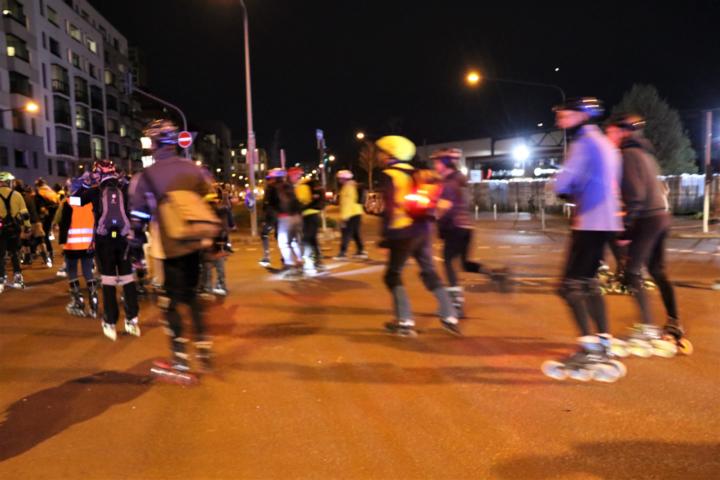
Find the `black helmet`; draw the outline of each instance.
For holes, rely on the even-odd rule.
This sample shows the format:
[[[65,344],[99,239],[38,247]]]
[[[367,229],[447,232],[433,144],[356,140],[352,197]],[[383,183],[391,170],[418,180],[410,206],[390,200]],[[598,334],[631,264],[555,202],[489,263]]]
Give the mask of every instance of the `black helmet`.
[[[646,125],[645,119],[639,115],[635,114],[621,114],[611,118],[608,122],[608,126],[614,126],[627,131],[634,132],[640,131],[644,129]]]
[[[595,97],[579,97],[577,98],[569,99],[558,105],[553,108],[554,112],[565,110],[576,111],[586,113],[591,118],[596,118],[602,116],[604,109],[600,100]]]

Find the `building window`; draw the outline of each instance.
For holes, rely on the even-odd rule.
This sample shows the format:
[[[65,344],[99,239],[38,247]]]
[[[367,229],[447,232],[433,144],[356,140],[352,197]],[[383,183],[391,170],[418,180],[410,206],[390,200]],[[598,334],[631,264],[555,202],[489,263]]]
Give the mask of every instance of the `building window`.
[[[89,103],[88,90],[88,83],[83,77],[74,77],[75,97],[75,101],[87,104]]]
[[[97,80],[98,78],[97,71],[98,71],[94,64],[90,63],[88,63],[88,72],[91,77],[92,78]]]
[[[105,70],[104,75],[104,80],[106,85],[111,86],[109,85],[114,85],[115,81],[115,75],[109,70]]]
[[[44,96],[44,104],[45,120],[49,122],[50,120],[50,111],[48,97],[46,96]]]
[[[128,159],[130,155],[129,147],[124,145],[120,147],[120,158],[124,159]]]
[[[120,114],[124,116],[128,116],[129,114],[129,106],[127,103],[121,102],[119,105],[119,110]]]
[[[91,108],[98,110],[103,110],[103,98],[102,91],[99,87],[95,86],[90,86],[90,92]]]
[[[120,136],[124,138],[128,136],[127,126],[121,124],[119,128],[119,132]]]
[[[82,43],[82,34],[80,30],[74,25],[69,22],[68,22],[67,26],[67,30],[70,37],[77,41]]]
[[[47,160],[48,174],[49,175],[53,175],[53,162],[52,160],[48,158]]]
[[[114,142],[110,142],[108,143],[109,155],[111,157],[120,157],[119,144]]]
[[[4,7],[2,11],[3,16],[11,18],[15,20],[24,26],[26,26],[26,17],[24,13],[24,9],[22,3],[16,0],[8,0],[4,2],[3,1]]]
[[[9,71],[10,85],[10,93],[13,93],[23,95],[27,97],[33,97],[33,92],[29,77],[23,75],[14,71]]]
[[[45,32],[42,32],[42,45],[43,49],[47,49],[47,36]]]
[[[69,155],[73,155],[72,133],[70,129],[61,127],[55,127],[56,141],[56,153],[59,154]]]
[[[9,165],[8,149],[4,146],[0,146],[0,167],[8,167]]]
[[[92,115],[92,130],[93,134],[98,135],[105,135],[104,119],[102,114],[93,112]]]
[[[51,37],[49,37],[49,49],[51,53],[58,57],[61,57],[60,50],[60,46],[58,41]]]
[[[13,131],[20,133],[26,133],[26,126],[25,117],[22,111],[17,109],[12,109],[12,115]]]
[[[67,171],[66,164],[64,160],[57,160],[57,175],[61,177],[67,177]]]
[[[71,124],[71,115],[70,104],[68,100],[62,97],[56,95],[53,97],[54,111],[54,122],[57,123],[70,126]]]
[[[109,111],[117,111],[118,109],[118,102],[117,97],[110,95],[106,95],[106,109]]]
[[[53,92],[63,93],[61,94],[69,95],[69,79],[67,70],[59,65],[53,64],[51,67],[51,72],[52,88]]]
[[[7,52],[7,56],[11,57],[15,57],[25,61],[29,63],[29,53],[26,42],[19,38],[11,34],[6,34]]]
[[[107,123],[107,132],[110,134],[119,134],[119,124],[117,120],[110,118],[108,118]]]
[[[16,150],[14,151],[15,161],[15,167],[18,168],[27,169],[28,167],[27,161],[26,158],[26,151],[20,150]]]
[[[104,143],[102,138],[93,137],[91,142],[92,146],[92,152],[94,160],[99,160],[105,158],[104,151]]]
[[[86,44],[88,49],[93,53],[97,54],[97,42],[92,39],[93,38],[87,37],[86,38]]]
[[[76,105],[76,117],[75,124],[77,129],[89,131],[90,129],[89,122],[90,124],[90,119],[89,112],[87,108],[82,106]]]
[[[92,151],[91,146],[90,135],[83,133],[78,133],[77,137],[78,141],[78,156],[82,158],[92,158]]]
[[[68,59],[71,64],[76,68],[81,69],[81,60],[79,55],[71,50],[72,49],[68,49]]]
[[[37,152],[33,152],[32,157],[33,155],[33,168],[37,170],[39,167],[38,157]]]
[[[59,27],[59,20],[58,16],[57,11],[52,8],[52,7],[48,6],[47,9],[47,15],[48,21],[54,25]]]

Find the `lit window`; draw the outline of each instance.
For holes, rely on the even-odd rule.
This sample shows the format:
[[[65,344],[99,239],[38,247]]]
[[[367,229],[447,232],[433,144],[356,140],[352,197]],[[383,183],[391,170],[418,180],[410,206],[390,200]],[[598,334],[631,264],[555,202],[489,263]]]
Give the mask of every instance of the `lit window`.
[[[77,41],[80,42],[82,41],[82,36],[81,32],[77,27],[70,23],[68,23],[68,32],[71,37]]]

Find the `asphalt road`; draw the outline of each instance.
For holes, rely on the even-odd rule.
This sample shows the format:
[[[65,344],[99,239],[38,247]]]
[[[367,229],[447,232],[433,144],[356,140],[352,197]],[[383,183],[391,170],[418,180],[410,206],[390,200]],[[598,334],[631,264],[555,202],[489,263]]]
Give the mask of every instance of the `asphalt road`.
[[[510,265],[521,280],[516,293],[500,294],[485,278],[464,274],[468,303],[464,338],[450,337],[439,328],[432,297],[423,288],[414,265],[404,274],[421,335],[414,339],[391,337],[380,330],[390,316],[390,299],[381,282],[384,252],[369,244],[372,261],[339,263],[329,260],[331,276],[288,283],[259,267],[260,245],[238,242],[228,265],[230,297],[207,303],[207,319],[216,341],[217,371],[192,388],[155,383],[147,376],[152,360],[168,354],[168,342],[160,323],[160,312],[149,302],[142,304],[142,338],[121,337],[114,344],[102,336],[98,322],[66,315],[66,283],[38,265],[26,272],[27,290],[4,292],[0,302],[0,479],[109,479],[326,478],[423,479],[711,479],[720,477],[720,293],[709,288],[720,273],[718,241],[672,240],[669,271],[676,285],[681,314],[696,351],[691,357],[627,359],[628,376],[614,384],[557,382],[541,375],[541,362],[571,352],[576,333],[566,308],[553,291],[561,266],[565,237],[559,226],[545,234],[511,221],[478,223],[473,256],[492,266]],[[612,331],[619,335],[638,318],[630,297],[607,296]],[[662,312],[657,292],[651,294],[659,319]],[[336,242],[325,242],[328,255],[335,254]]]

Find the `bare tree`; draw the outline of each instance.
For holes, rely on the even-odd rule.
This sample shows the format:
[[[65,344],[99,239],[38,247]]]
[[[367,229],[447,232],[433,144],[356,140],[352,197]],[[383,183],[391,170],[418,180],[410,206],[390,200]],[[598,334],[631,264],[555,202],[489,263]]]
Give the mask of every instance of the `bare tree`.
[[[377,158],[375,145],[372,142],[366,141],[362,144],[359,154],[358,163],[360,167],[368,173],[368,188],[371,193],[373,190],[373,170],[379,167],[380,165]]]

